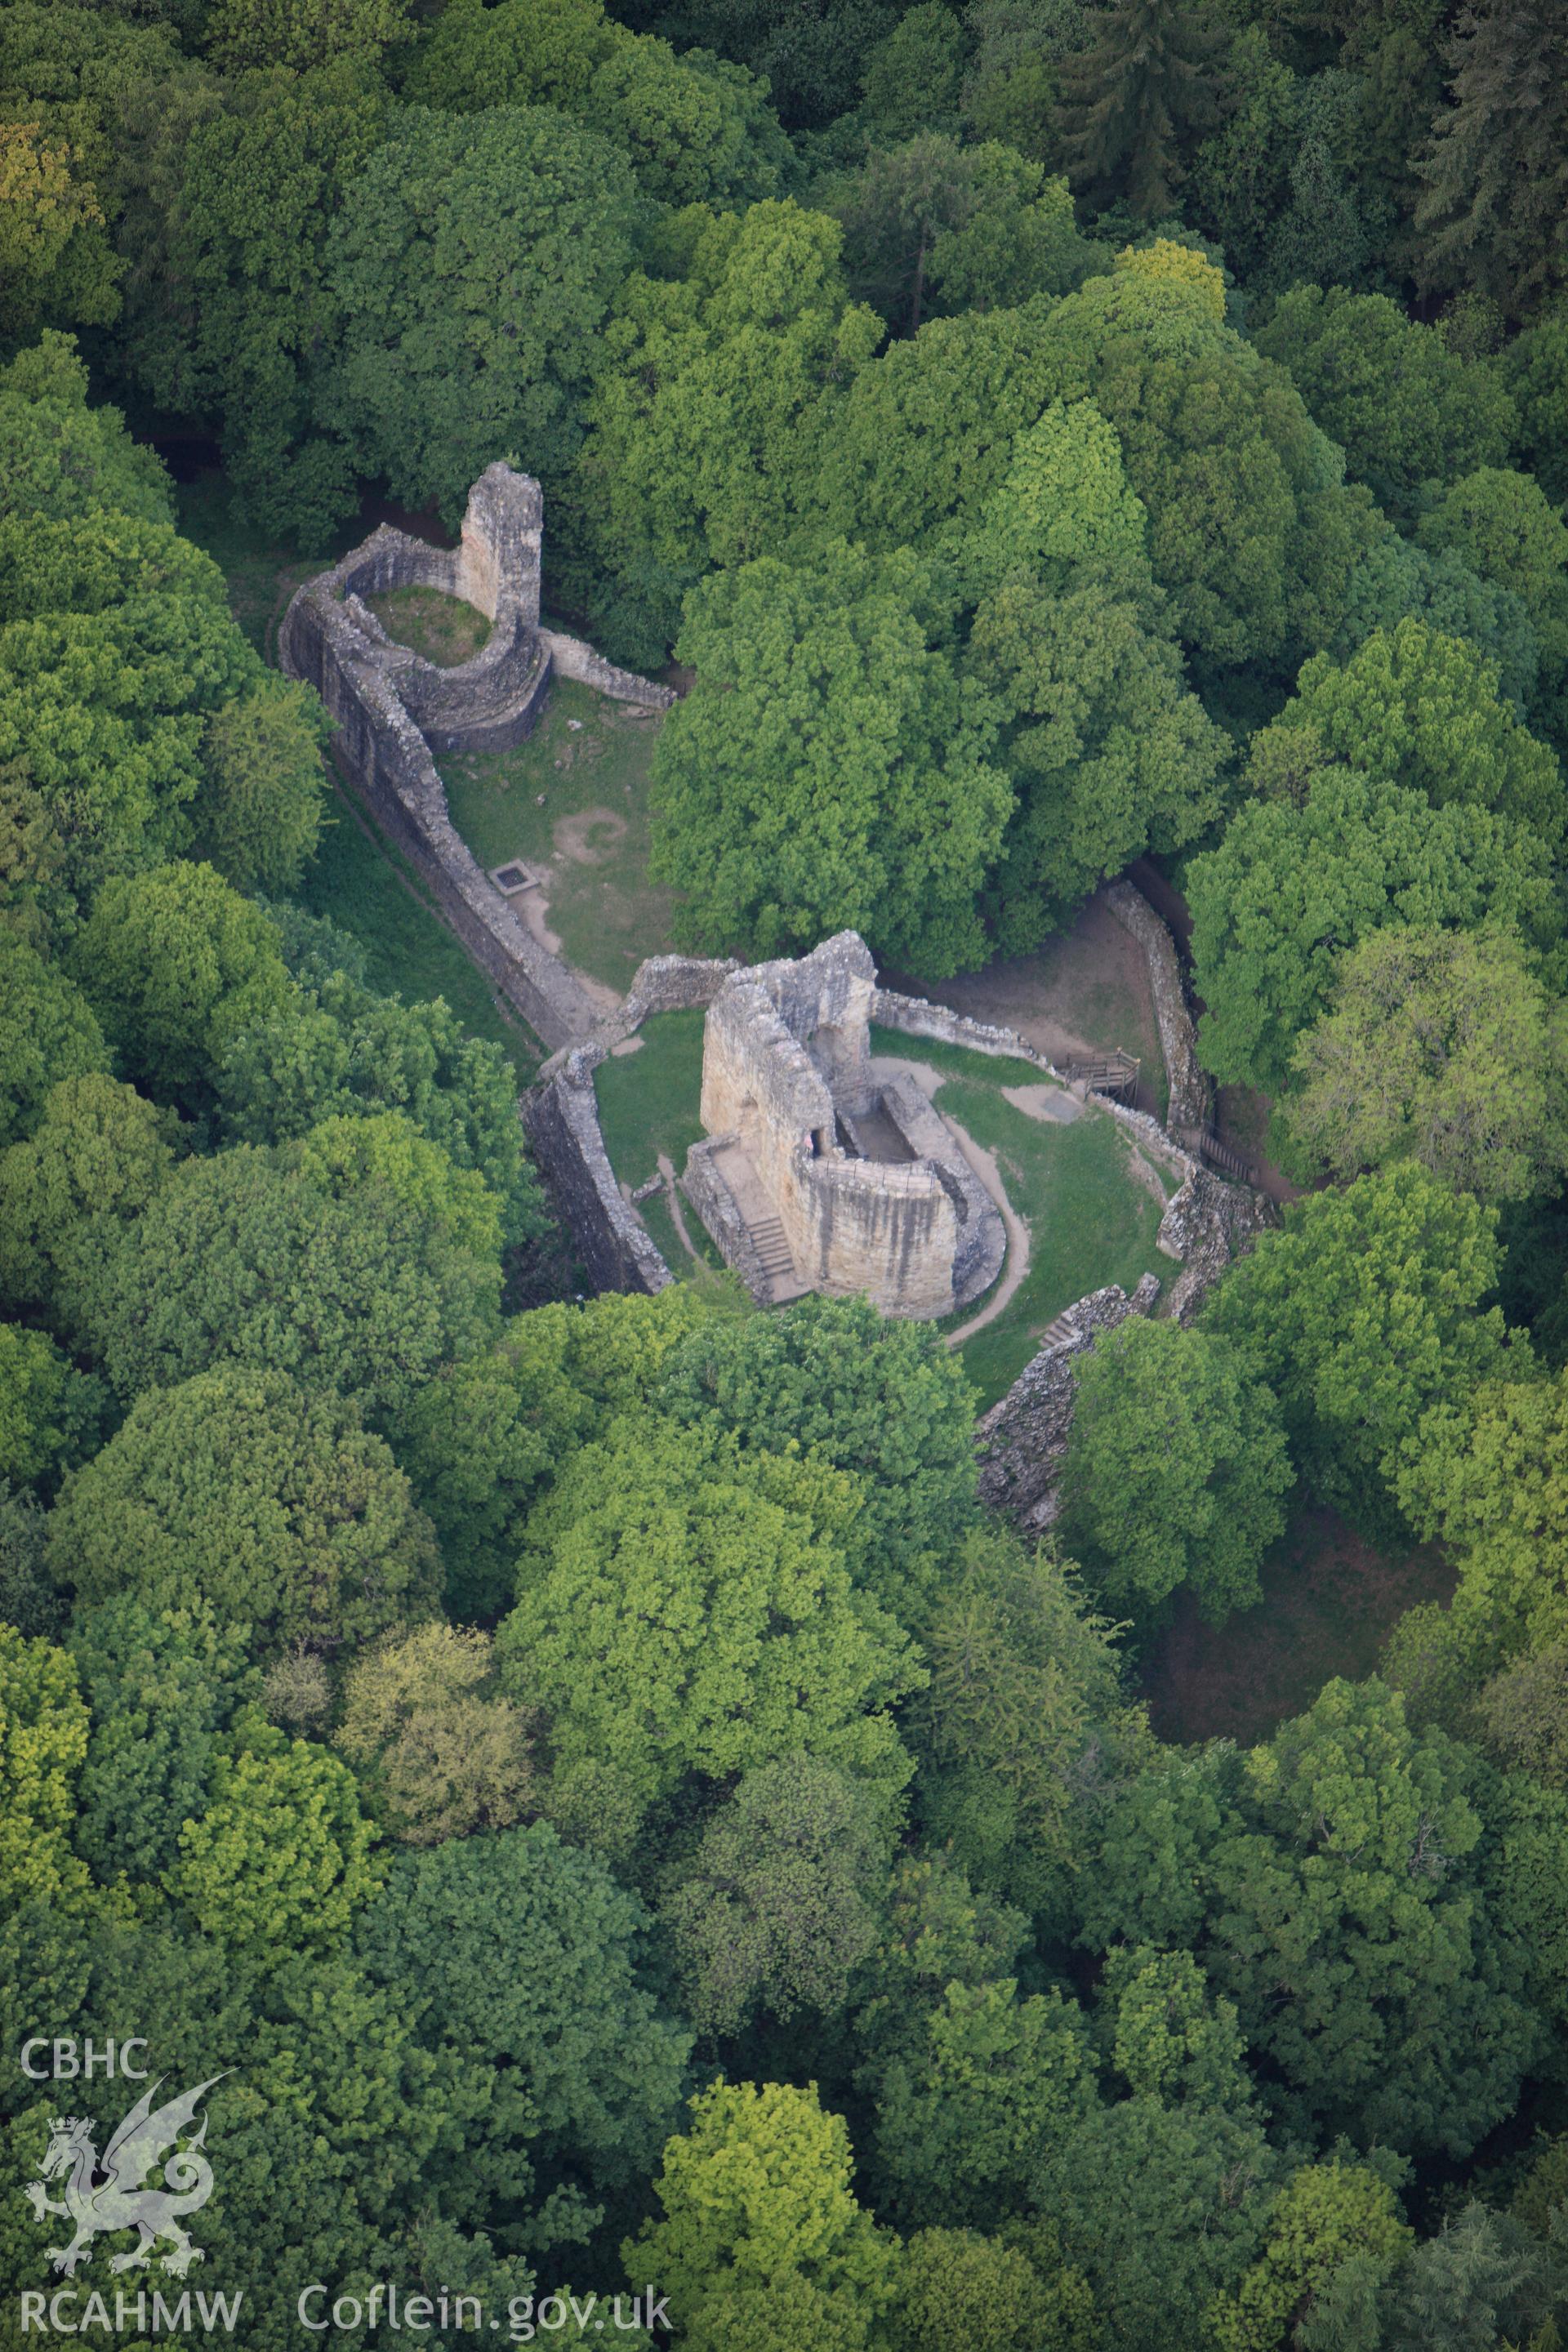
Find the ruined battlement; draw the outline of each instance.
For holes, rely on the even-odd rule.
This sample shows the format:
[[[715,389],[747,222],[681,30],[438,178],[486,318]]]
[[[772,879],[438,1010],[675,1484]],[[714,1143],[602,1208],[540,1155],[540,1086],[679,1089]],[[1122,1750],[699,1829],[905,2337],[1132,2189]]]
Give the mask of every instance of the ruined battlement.
[[[689,1156],[684,1185],[729,1263],[769,1302],[815,1289],[833,1295],[867,1294],[888,1314],[934,1318],[967,1303],[996,1279],[1006,1240],[998,1212],[939,1114],[911,1082],[874,1069],[868,1037],[878,978],[871,954],[856,933],[844,931],[803,958],[766,963],[736,973],[718,990],[706,1019],[700,1116],[709,1139]]]

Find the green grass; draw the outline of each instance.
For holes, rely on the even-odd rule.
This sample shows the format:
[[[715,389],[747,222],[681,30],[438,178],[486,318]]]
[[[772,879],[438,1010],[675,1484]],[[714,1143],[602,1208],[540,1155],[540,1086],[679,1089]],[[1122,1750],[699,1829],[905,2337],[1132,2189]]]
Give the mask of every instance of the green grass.
[[[938,1089],[937,1105],[963,1127],[976,1143],[994,1153],[1009,1201],[1031,1230],[1030,1271],[1003,1313],[963,1347],[964,1365],[987,1406],[1004,1393],[1037,1352],[1046,1328],[1062,1309],[1090,1291],[1115,1282],[1130,1291],[1142,1274],[1153,1270],[1168,1280],[1173,1267],[1154,1246],[1162,1207],[1131,1172],[1130,1143],[1110,1116],[1089,1106],[1070,1127],[1034,1119],[1004,1100],[996,1085],[953,1077]]]
[[[657,1015],[641,1025],[641,1049],[632,1055],[608,1056],[595,1071],[595,1092],[605,1150],[616,1176],[633,1189],[657,1173],[658,1152],[665,1151],[679,1174],[683,1169],[688,1150],[702,1134],[700,1113],[704,1014],[700,1009]]]
[[[386,843],[368,836],[354,809],[334,793],[320,847],[296,895],[310,912],[329,917],[360,940],[366,952],[367,977],[373,987],[413,1002],[442,996],[473,1034],[500,1045],[517,1070],[520,1086],[526,1083],[543,1056],[542,1048],[519,1018],[502,1012],[486,980]]]
[[[1049,1084],[1045,1073],[1035,1065],[1011,1056],[992,1056],[977,1051],[871,1024],[869,1027],[870,1052],[874,1057],[898,1057],[920,1062],[946,1075],[995,1087]]]
[[[690,1204],[682,1203],[686,1229],[700,1256],[695,1262],[681,1242],[665,1195],[658,1192],[638,1205],[649,1233],[672,1273],[680,1280],[699,1278],[702,1267],[722,1273],[723,1260]]]
[[[491,624],[478,608],[461,599],[427,585],[414,584],[389,591],[363,599],[392,638],[439,667],[457,667],[475,657],[489,640]]]
[[[648,788],[658,723],[569,680],[556,680],[543,718],[529,740],[501,754],[448,756],[441,769],[453,821],[482,866],[491,869],[517,857],[548,873],[546,921],[570,964],[624,992],[645,956],[669,950],[676,893],[648,879]]]

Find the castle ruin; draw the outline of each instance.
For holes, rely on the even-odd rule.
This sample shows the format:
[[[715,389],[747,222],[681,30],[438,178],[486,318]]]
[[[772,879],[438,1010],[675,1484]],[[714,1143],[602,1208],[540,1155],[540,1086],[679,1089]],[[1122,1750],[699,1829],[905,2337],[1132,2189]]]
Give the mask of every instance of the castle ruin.
[[[912,1079],[872,1062],[868,1032],[878,977],[869,951],[856,932],[845,930],[801,959],[760,964],[734,973],[721,986],[706,1014],[700,1115],[706,1136],[689,1154],[682,1185],[722,1254],[761,1302],[775,1304],[814,1289],[832,1295],[867,1294],[889,1316],[937,1318],[972,1302],[997,1278],[1005,1251],[1005,1231],[998,1210],[941,1116]]]

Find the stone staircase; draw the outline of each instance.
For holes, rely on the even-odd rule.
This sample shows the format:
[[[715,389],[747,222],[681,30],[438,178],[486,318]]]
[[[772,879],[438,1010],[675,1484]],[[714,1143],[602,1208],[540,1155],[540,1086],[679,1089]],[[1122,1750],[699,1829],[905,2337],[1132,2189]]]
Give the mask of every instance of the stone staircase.
[[[774,1213],[748,1218],[748,1230],[757,1253],[762,1271],[769,1282],[774,1304],[803,1294],[807,1286],[800,1283],[782,1223]]]

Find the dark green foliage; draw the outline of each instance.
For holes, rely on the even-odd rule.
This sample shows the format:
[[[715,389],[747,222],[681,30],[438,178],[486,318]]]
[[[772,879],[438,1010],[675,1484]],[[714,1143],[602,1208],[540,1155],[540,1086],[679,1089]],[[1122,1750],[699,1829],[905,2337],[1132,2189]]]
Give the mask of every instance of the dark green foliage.
[[[330,235],[329,290],[340,321],[336,354],[323,390],[360,469],[384,476],[395,495],[417,507],[434,499],[454,521],[478,473],[510,451],[552,486],[560,482],[581,444],[584,404],[599,362],[598,334],[629,258],[634,185],[626,162],[607,142],[543,109],[498,108],[467,120],[409,108],[353,182]]]
[[[1453,105],[1436,117],[1427,153],[1415,166],[1424,184],[1416,214],[1422,276],[1429,285],[1476,285],[1510,310],[1524,310],[1568,281],[1568,235],[1564,228],[1564,110],[1568,98],[1568,43],[1561,16],[1550,0],[1482,0],[1460,19],[1447,53]]]
[[[533,2236],[572,2235],[586,2201],[624,2193],[649,2172],[676,2119],[689,2039],[658,2007],[640,1977],[647,1916],[595,1857],[563,1844],[546,1823],[399,1855],[359,1929],[359,1949],[367,1970],[444,2070],[481,2073],[489,2093],[466,2145],[448,2147],[443,2166],[461,2203],[502,2221],[510,2200],[530,2179],[555,2210],[533,2221]]]
[[[1135,1317],[1104,1337],[1076,1366],[1078,1394],[1065,1479],[1065,1536],[1109,1604],[1148,1621],[1177,1588],[1190,1589],[1205,1616],[1215,1621],[1260,1599],[1258,1566],[1286,1524],[1282,1501],[1295,1481],[1275,1399],[1237,1351],[1205,1332]]]
[[[972,1393],[959,1362],[927,1326],[883,1319],[867,1301],[810,1297],[776,1315],[710,1319],[676,1348],[664,1371],[664,1393],[681,1419],[711,1416],[750,1447],[783,1454],[797,1446],[856,1478],[863,1497],[850,1536],[866,1581],[907,1623],[921,1624],[943,1569],[976,1515]]]
[[[475,1353],[496,1335],[500,1307],[499,1218],[493,1197],[393,1113],[379,1114],[413,1182],[398,1182],[399,1170],[324,1168],[303,1143],[272,1153],[246,1145],[179,1166],[137,1223],[79,1270],[71,1286],[70,1310],[122,1397],[180,1381],[221,1361],[282,1370],[312,1389],[331,1387],[363,1397],[370,1410],[399,1408],[442,1363]],[[344,1148],[376,1121],[342,1121]],[[480,1244],[485,1210],[492,1220],[489,1248]]]
[[[69,1643],[92,1718],[79,1790],[79,1850],[101,1879],[154,1880],[176,1862],[181,1824],[205,1810],[220,1738],[249,1686],[243,1635],[196,1609],[149,1604],[139,1593],[128,1591],[80,1614]]]
[[[1088,21],[1089,45],[1063,61],[1062,147],[1076,184],[1100,206],[1123,197],[1133,213],[1145,220],[1163,220],[1173,212],[1174,191],[1186,175],[1181,156],[1194,137],[1215,123],[1217,66],[1225,47],[1223,34],[1191,0],[1111,0]]]
[[[437,1563],[429,1528],[383,1442],[361,1430],[357,1406],[331,1394],[310,1396],[279,1373],[225,1367],[142,1398],[111,1443],[74,1480],[50,1522],[50,1559],[55,1574],[89,1607],[131,1592],[156,1610],[208,1608],[222,1628],[245,1627],[255,1648],[271,1654],[297,1642],[329,1653],[428,1613],[437,1596]]]
[[[45,1117],[54,1086],[108,1067],[109,1054],[102,1032],[85,996],[58,968],[48,965],[12,930],[0,928],[0,1139],[9,1145],[36,1132]]]

